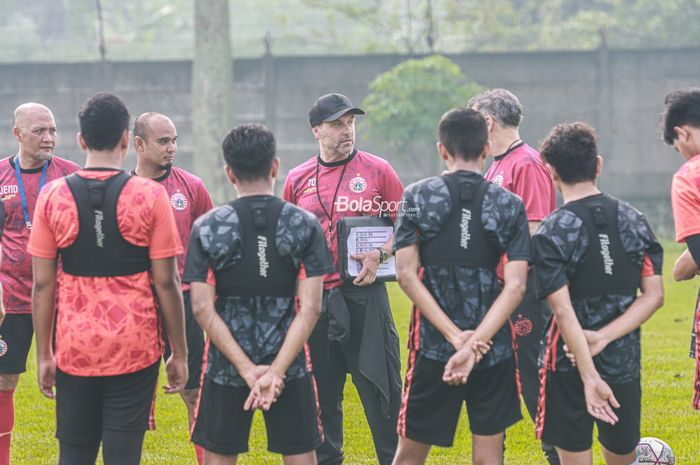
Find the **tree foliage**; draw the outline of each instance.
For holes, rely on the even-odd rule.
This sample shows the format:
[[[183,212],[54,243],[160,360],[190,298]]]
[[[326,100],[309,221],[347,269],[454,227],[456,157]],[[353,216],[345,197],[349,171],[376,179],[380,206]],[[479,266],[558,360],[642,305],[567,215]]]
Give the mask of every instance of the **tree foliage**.
[[[362,102],[362,107],[368,114],[362,121],[360,133],[375,140],[384,140],[396,155],[423,153],[427,150],[434,152],[433,145],[436,139],[436,127],[439,119],[448,109],[465,105],[469,98],[483,90],[481,86],[473,82],[469,82],[458,65],[442,55],[434,55],[421,59],[410,59],[377,76],[369,85],[370,92]]]
[[[237,56],[259,56],[265,53],[262,38],[269,32],[273,39],[273,54],[280,55],[386,53],[450,53],[556,49],[590,49],[600,45],[600,30],[606,30],[609,46],[623,48],[695,47],[700,33],[700,0],[488,0],[318,0],[260,0],[254,1],[228,0],[232,29],[236,31]],[[48,60],[98,60],[95,0],[0,0],[0,44],[3,61]],[[108,59],[186,59],[194,56],[194,0],[101,0],[104,16]]]

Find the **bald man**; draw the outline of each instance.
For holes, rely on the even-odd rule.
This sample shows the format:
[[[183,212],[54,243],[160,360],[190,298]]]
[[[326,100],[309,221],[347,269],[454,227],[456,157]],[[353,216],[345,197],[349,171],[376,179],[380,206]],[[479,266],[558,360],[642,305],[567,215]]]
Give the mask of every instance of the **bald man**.
[[[136,118],[133,131],[134,141],[138,164],[132,174],[149,178],[163,185],[168,193],[182,244],[187,248],[193,221],[212,208],[212,201],[202,181],[194,175],[173,165],[177,149],[177,132],[173,122],[166,116],[158,113],[148,112]],[[187,407],[189,424],[192,425],[194,418],[194,408],[198,397],[204,349],[203,332],[193,317],[190,299],[189,284],[182,284],[183,295],[185,306],[185,313],[188,354],[189,379],[181,396]],[[182,278],[186,253],[178,257],[178,269]],[[197,447],[197,459],[201,465],[203,451]],[[166,359],[169,354],[169,347],[166,347]]]
[[[4,291],[3,299],[6,315],[0,326],[0,465],[9,465],[11,435],[14,422],[14,412],[13,395],[21,373],[26,372],[26,362],[33,335],[31,308],[32,273],[31,258],[26,252],[34,209],[39,191],[48,182],[67,175],[79,169],[77,164],[53,155],[57,137],[57,129],[53,114],[46,106],[36,103],[26,103],[16,108],[14,115],[13,136],[18,142],[18,153],[0,160],[0,196],[6,212],[1,242],[2,258],[0,262],[0,282]]]

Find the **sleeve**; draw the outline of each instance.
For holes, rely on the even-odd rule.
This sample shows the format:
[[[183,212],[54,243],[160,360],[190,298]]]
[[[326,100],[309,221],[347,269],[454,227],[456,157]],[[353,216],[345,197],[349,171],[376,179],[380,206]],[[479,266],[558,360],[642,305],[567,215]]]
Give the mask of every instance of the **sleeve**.
[[[433,177],[408,186],[404,194],[405,203],[399,217],[399,222],[394,240],[394,251],[411,245],[421,240],[427,241],[439,234],[444,228],[452,213],[452,202],[449,190],[445,181],[442,177]]]
[[[310,232],[308,240],[308,245],[305,250],[302,259],[302,263],[306,277],[321,276],[335,272],[332,257],[325,240],[323,231],[317,218],[307,215],[307,220],[310,224]]]
[[[49,202],[49,196],[46,194],[52,190],[44,189],[39,195],[32,220],[32,225],[27,250],[31,256],[48,259],[53,259],[57,258],[57,244],[47,216],[47,206]]]
[[[567,265],[566,259],[567,255],[555,242],[554,238],[551,235],[551,230],[547,231],[541,224],[532,240],[534,251],[535,265],[535,269],[538,285],[537,293],[539,298],[545,298],[569,283],[568,278],[566,273]]]
[[[673,177],[672,186],[672,205],[677,242],[684,242],[688,236],[700,234],[700,193],[697,186],[685,175],[677,174]]]
[[[399,201],[401,200],[404,190],[400,180],[397,174],[388,162],[386,162],[383,172],[382,199],[390,203],[388,205],[397,205],[394,209],[389,211],[389,217],[396,221],[398,209],[399,209]]]
[[[646,218],[642,217],[649,235],[647,246],[644,252],[645,256],[643,267],[643,273],[647,260],[649,260],[651,266],[652,274],[657,275],[662,275],[663,261],[663,248],[657,239],[647,222]]]
[[[642,268],[641,276],[643,277],[647,277],[651,276],[656,275],[655,271],[650,258],[648,254],[645,253],[643,261]]]
[[[297,205],[297,200],[294,194],[294,188],[292,180],[290,175],[291,171],[286,177],[284,186],[283,191],[283,200],[291,203]]]
[[[195,219],[212,209],[213,205],[212,200],[203,182],[201,180],[198,185],[196,202],[195,205]]]
[[[489,184],[483,199],[481,219],[487,234],[491,239],[496,241],[500,249],[505,252],[508,261],[519,260],[531,261],[529,228],[525,211],[522,201],[515,195],[502,188]]]
[[[531,261],[531,242],[527,218],[524,206],[520,202],[516,210],[515,220],[512,225],[513,234],[510,237],[506,247],[506,255],[509,261],[522,260]]]
[[[686,243],[689,251],[696,264],[700,263],[700,233],[695,235],[691,235],[686,238]]]
[[[644,214],[626,202],[620,200],[618,210],[618,224],[619,236],[624,250],[631,263],[642,265],[642,276],[648,276],[644,273],[656,274],[661,275],[663,263],[663,249],[656,236],[650,226]]]
[[[173,212],[169,204],[169,200],[165,189],[160,189],[155,200],[152,213],[152,222],[150,230],[149,245],[149,257],[153,260],[174,257],[183,253],[183,248],[179,236]]]
[[[551,199],[555,195],[553,182],[550,175],[545,167],[534,162],[530,162],[520,166],[513,177],[512,191],[522,199],[526,213],[528,221],[541,221],[551,213]]]
[[[412,193],[412,189],[408,189],[404,192],[402,201],[404,213],[398,216],[395,235],[393,245],[393,252],[419,242],[420,229],[417,223],[417,214],[419,214],[414,201]]]
[[[202,245],[200,237],[201,226],[199,222],[193,225],[188,246],[182,281],[186,283],[199,282],[212,284],[208,281],[214,276],[211,272],[209,259]]]

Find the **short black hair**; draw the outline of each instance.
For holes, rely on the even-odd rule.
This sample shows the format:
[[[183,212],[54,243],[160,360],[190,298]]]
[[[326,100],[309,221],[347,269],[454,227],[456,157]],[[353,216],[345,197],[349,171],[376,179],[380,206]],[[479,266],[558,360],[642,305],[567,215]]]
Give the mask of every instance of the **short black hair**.
[[[586,181],[592,181],[596,180],[597,158],[598,154],[597,147],[598,138],[595,130],[589,124],[582,122],[557,124],[549,133],[541,144],[541,155],[545,162],[554,167],[561,180],[566,184],[574,184]]]
[[[661,123],[663,134],[663,140],[667,144],[672,146],[677,136],[674,128],[686,125],[696,128],[700,128],[700,88],[688,88],[669,93],[665,99],[666,108],[661,117]]]
[[[261,124],[245,124],[233,128],[224,139],[222,146],[224,159],[226,163],[233,171],[236,177],[242,181],[254,181],[268,176],[276,153],[276,142],[273,134],[268,128]]]
[[[442,117],[438,125],[438,138],[440,142],[452,156],[460,158],[467,161],[476,159],[481,155],[488,140],[488,128],[484,117],[477,111],[473,109],[457,108],[448,111]]]
[[[102,92],[94,95],[85,102],[79,113],[80,132],[88,148],[99,151],[115,149],[124,131],[128,131],[130,116],[125,103],[118,97],[110,93]]]

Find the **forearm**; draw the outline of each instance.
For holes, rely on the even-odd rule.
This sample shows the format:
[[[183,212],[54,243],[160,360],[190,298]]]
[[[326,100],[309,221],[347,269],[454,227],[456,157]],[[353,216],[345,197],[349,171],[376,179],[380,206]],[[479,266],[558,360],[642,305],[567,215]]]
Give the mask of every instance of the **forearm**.
[[[401,288],[404,292],[420,311],[436,328],[445,338],[449,342],[457,349],[461,348],[461,331],[440,307],[421,280],[418,275],[419,263],[419,253],[418,244],[413,244],[396,251],[397,273],[397,279]]]
[[[246,373],[255,367],[255,365],[243,350],[232,335],[228,327],[225,323],[212,307],[212,311],[208,312],[208,316],[197,320],[212,342],[233,365],[240,374]]]
[[[561,334],[570,351],[575,355],[577,367],[581,377],[584,380],[593,378],[597,376],[597,372],[590,351],[587,339],[571,305],[555,300],[550,294],[548,301],[556,318],[557,324]]]
[[[323,284],[322,277],[311,277],[300,281],[299,286],[300,307],[299,311],[291,324],[281,348],[270,368],[274,373],[283,378],[287,370],[297,356],[309,337],[319,317],[323,290]]]
[[[172,279],[156,283],[155,288],[160,307],[160,311],[163,318],[167,335],[173,355],[180,357],[187,357],[187,349],[184,325],[184,307],[183,300],[179,278],[175,274]]]
[[[462,330],[447,316],[419,278],[416,271],[399,273],[399,285],[403,291],[416,306],[424,317],[442,334],[444,338],[454,346],[458,344]]]
[[[234,366],[238,372],[242,375],[252,370],[255,366],[236,341],[225,323],[217,313],[214,304],[216,298],[214,287],[204,283],[191,283],[191,290],[192,308],[195,319],[211,341]]]
[[[36,354],[38,359],[46,359],[53,356],[52,338],[56,307],[56,260],[50,260],[33,258],[34,279],[32,293],[32,320],[34,328],[36,341]]]
[[[498,298],[494,302],[479,325],[475,330],[471,338],[476,341],[490,341],[495,335],[503,326],[522,300],[526,288],[522,285],[511,284],[510,286],[506,283]]]
[[[679,257],[676,261],[673,270],[673,276],[675,281],[681,281],[691,279],[695,276],[698,271],[698,267],[689,250],[686,249]]]
[[[386,251],[390,256],[393,255],[393,249],[394,235],[393,235],[380,247]]]
[[[598,330],[599,335],[607,342],[613,341],[622,337],[638,328],[654,314],[663,304],[664,297],[662,280],[661,276],[656,275],[643,278],[642,287],[642,292],[624,313],[604,327]]]
[[[482,321],[476,329],[471,337],[475,341],[481,341],[483,342],[491,340],[494,336],[506,322],[512,313],[521,302],[526,290],[527,282],[528,262],[523,260],[508,261],[504,267],[503,271],[504,281],[504,286],[496,300],[492,304]]]

